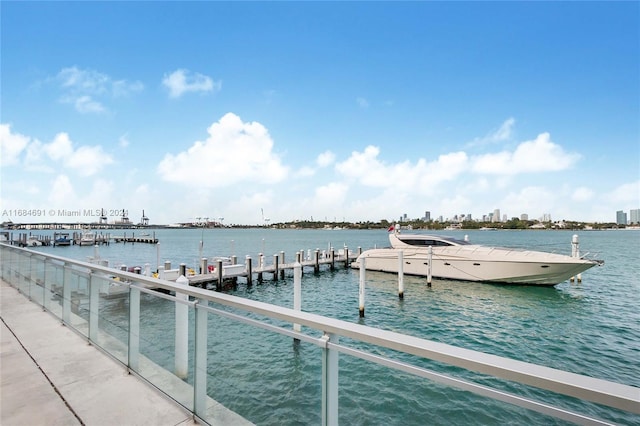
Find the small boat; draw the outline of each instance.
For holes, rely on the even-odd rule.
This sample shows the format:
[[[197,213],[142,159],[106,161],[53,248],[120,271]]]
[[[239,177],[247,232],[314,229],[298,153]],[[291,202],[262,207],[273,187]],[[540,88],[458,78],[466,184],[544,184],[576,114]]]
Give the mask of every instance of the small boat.
[[[42,242],[36,237],[34,236],[29,236],[25,241],[25,246],[29,247],[42,246]]]
[[[70,246],[72,241],[71,240],[68,233],[61,233],[56,236],[54,240],[54,246]]]
[[[403,273],[408,275],[425,276],[429,275],[429,263],[431,263],[431,276],[435,278],[492,283],[553,286],[579,274],[596,265],[603,265],[603,261],[537,251],[487,246],[472,244],[468,241],[443,236],[422,234],[400,234],[397,226],[389,236],[391,247],[364,251],[352,265],[358,269],[363,258],[367,270],[398,273],[399,269],[398,258],[401,250],[403,258]]]
[[[94,232],[90,230],[87,230],[82,232],[79,243],[82,246],[95,245],[96,241],[96,236]]]

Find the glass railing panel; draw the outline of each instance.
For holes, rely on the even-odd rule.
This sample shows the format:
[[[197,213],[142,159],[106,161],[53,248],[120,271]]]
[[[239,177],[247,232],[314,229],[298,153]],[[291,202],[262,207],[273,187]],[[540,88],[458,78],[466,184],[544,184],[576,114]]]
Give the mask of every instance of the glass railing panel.
[[[193,409],[193,353],[194,331],[194,315],[193,308],[184,304],[180,305],[187,310],[186,345],[187,343],[186,368],[183,362],[176,365],[176,329],[185,330],[181,327],[176,327],[176,303],[174,298],[160,293],[151,292],[151,293],[142,292],[140,296],[140,309],[139,358],[136,372],[182,405],[191,410]]]
[[[30,286],[30,296],[33,301],[41,306],[43,305],[44,297],[43,299],[44,294],[45,270],[45,258],[37,255],[32,255],[30,261],[30,268],[31,272],[30,275],[31,279]]]
[[[88,306],[90,310],[89,317],[90,338],[95,345],[99,346],[126,366],[128,357],[128,347],[129,311],[128,307],[129,289],[126,283],[101,273],[93,273],[91,276]]]
[[[208,325],[208,349],[207,394],[209,398],[209,408],[206,420],[213,424],[240,422],[244,419],[255,424],[321,424],[322,392],[321,374],[322,370],[322,349],[313,343],[295,340],[291,337],[211,313]],[[266,321],[291,331],[292,325]]]
[[[25,296],[29,297],[29,285],[30,263],[30,254],[27,252],[20,251],[22,252],[18,252],[18,260],[16,264],[16,271],[18,278],[18,288]]]
[[[428,424],[440,425],[451,424],[499,424],[558,425],[571,424],[539,413],[476,394],[472,392],[458,389],[423,378],[341,353],[339,357],[339,424],[359,425],[374,424],[417,426]]]
[[[62,304],[63,294],[64,272],[64,268],[62,264],[56,261],[47,261],[45,265],[45,285],[44,308],[60,319],[62,318]]]
[[[68,291],[62,295],[68,294],[71,311],[71,315],[69,321],[71,326],[85,336],[88,337],[89,313],[88,307],[89,299],[89,272],[73,268],[67,268],[68,273],[65,278],[65,286],[69,287]]]

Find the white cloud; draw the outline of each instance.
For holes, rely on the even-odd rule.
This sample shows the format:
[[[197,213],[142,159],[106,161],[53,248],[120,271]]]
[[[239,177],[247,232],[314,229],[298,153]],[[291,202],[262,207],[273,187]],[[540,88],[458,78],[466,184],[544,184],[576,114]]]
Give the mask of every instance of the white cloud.
[[[349,188],[346,184],[339,182],[333,182],[326,185],[315,188],[315,198],[314,203],[317,207],[322,206],[328,206],[341,205],[344,203]]]
[[[70,202],[67,200],[77,200],[77,196],[69,177],[65,175],[58,175],[53,181],[48,197],[49,205],[57,207],[65,207],[65,203]]]
[[[81,146],[75,149],[72,141],[67,133],[62,132],[56,135],[51,143],[43,144],[37,140],[30,143],[27,149],[25,164],[27,170],[50,172],[55,171],[51,162],[59,164],[66,168],[74,170],[82,176],[90,176],[96,174],[106,166],[113,163],[113,158],[103,150],[101,146]]]
[[[515,125],[515,120],[512,116],[502,123],[500,127],[485,136],[481,138],[477,138],[467,145],[469,147],[481,146],[495,143],[507,141],[511,139],[513,132],[513,128]]]
[[[272,152],[273,142],[266,128],[258,122],[244,122],[233,113],[228,113],[217,122],[212,124],[208,129],[209,137],[203,142],[197,141],[186,151],[175,154],[167,154],[157,167],[158,172],[164,180],[192,186],[196,185],[208,188],[222,187],[243,181],[270,184],[283,180],[288,175],[288,168],[283,166],[278,155]]]
[[[75,66],[64,68],[59,71],[55,78],[63,93],[60,98],[61,103],[72,104],[79,113],[102,113],[108,110],[99,98],[111,97],[112,98],[126,96],[132,93],[138,92],[143,90],[144,86],[140,81],[131,82],[124,80],[119,80],[115,81],[109,76],[96,70],[86,69],[82,69]]]
[[[513,152],[505,151],[477,156],[472,159],[472,170],[477,173],[487,174],[510,175],[551,171],[559,171],[569,169],[582,157],[578,154],[565,152],[562,147],[552,142],[549,133],[541,133],[535,140],[522,142]]]
[[[75,106],[76,110],[81,113],[100,113],[105,111],[105,107],[99,102],[94,100],[89,96],[85,95],[76,98],[71,101]]]
[[[384,188],[394,188],[398,191],[418,191],[422,193],[430,191],[431,187],[442,181],[453,180],[461,173],[466,170],[468,158],[464,152],[457,152],[439,156],[437,160],[429,162],[421,158],[414,164],[407,161],[388,165],[378,159],[380,152],[379,148],[374,146],[367,146],[363,152],[353,152],[347,160],[336,164],[336,170],[347,178],[355,179],[365,186]]]
[[[128,147],[130,143],[128,139],[128,135],[126,134],[125,134],[121,136],[118,141],[118,145],[122,148],[126,148]]]
[[[197,73],[192,73],[185,69],[179,69],[168,75],[165,75],[162,81],[162,84],[169,89],[169,96],[172,98],[177,98],[188,92],[211,92],[220,91],[222,83],[219,81],[215,82],[210,77]]]
[[[19,157],[28,145],[30,141],[29,137],[16,133],[11,133],[11,128],[9,124],[0,124],[0,164],[3,166],[7,166],[19,163]]]
[[[361,97],[356,98],[356,100],[359,107],[365,109],[369,107],[369,103],[366,98]]]
[[[588,201],[592,199],[594,195],[594,192],[590,189],[586,187],[579,187],[574,190],[571,196],[571,200],[578,202],[583,202]]]
[[[637,181],[624,184],[617,187],[610,192],[607,198],[612,202],[617,203],[635,203],[636,207],[631,208],[639,208],[636,206],[640,205],[640,180]]]
[[[328,150],[318,155],[316,162],[319,167],[326,167],[334,163],[335,161],[335,154]]]

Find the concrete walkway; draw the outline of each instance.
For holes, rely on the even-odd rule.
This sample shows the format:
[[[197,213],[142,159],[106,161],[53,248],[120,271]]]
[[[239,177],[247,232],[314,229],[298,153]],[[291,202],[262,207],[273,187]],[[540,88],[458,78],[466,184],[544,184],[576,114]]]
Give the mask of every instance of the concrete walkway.
[[[191,413],[137,377],[129,374],[123,366],[83,340],[81,336],[62,325],[60,321],[4,282],[0,280],[0,339],[0,425],[8,426],[102,425],[106,426],[151,425],[195,425]]]

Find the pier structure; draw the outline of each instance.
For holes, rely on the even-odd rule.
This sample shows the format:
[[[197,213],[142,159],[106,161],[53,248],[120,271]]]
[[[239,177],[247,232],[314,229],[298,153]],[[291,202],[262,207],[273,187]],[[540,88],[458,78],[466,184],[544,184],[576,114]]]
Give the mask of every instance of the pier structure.
[[[188,267],[183,263],[174,268],[169,260],[158,266],[157,272],[152,273],[148,263],[143,267],[134,268],[133,272],[161,279],[176,282],[182,275],[186,278],[189,286],[207,288],[215,286],[216,291],[222,290],[225,283],[237,284],[238,278],[244,278],[249,286],[256,278],[259,283],[263,281],[265,273],[270,275],[274,281],[285,278],[285,273],[299,267],[302,277],[305,268],[312,269],[315,274],[320,273],[323,266],[332,271],[341,266],[349,268],[362,252],[361,246],[352,252],[346,246],[336,252],[333,248],[328,251],[313,250],[295,252],[295,259],[290,262],[285,262],[285,251],[273,255],[273,261],[268,264],[265,256],[260,252],[255,266],[251,256],[246,255],[244,264],[238,262],[237,256],[226,257],[202,258],[196,267]],[[127,265],[120,265],[119,269],[128,271]]]

